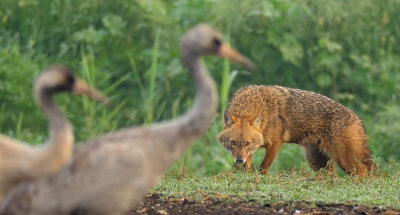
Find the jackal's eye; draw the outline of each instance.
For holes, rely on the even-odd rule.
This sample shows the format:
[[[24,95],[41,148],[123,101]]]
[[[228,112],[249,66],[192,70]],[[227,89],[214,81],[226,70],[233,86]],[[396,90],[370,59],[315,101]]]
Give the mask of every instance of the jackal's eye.
[[[248,140],[245,145],[248,146],[251,144]]]
[[[233,140],[230,141],[231,145],[235,146],[236,144],[237,143]]]

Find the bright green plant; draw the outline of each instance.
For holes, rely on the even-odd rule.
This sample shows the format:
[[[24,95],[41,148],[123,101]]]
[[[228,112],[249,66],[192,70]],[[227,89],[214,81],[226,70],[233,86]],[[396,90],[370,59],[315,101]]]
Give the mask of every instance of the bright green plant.
[[[179,40],[183,32],[199,22],[208,22],[224,33],[229,43],[257,63],[257,70],[250,73],[234,64],[217,59],[205,58],[206,63],[218,86],[220,98],[219,111],[208,132],[198,140],[175,168],[201,175],[215,173],[232,168],[232,162],[229,154],[225,152],[215,138],[222,126],[222,112],[226,107],[232,94],[240,87],[250,84],[282,85],[314,91],[329,96],[354,110],[364,122],[374,158],[387,166],[389,159],[395,167],[400,159],[398,147],[399,122],[400,93],[400,49],[399,45],[400,0],[329,1],[319,0],[265,0],[220,0],[212,1],[160,0],[108,1],[90,0],[86,1],[2,0],[0,8],[0,132],[34,143],[42,143],[46,137],[47,127],[44,117],[36,107],[32,97],[32,82],[41,70],[53,63],[63,63],[69,65],[90,84],[112,98],[112,104],[106,106],[84,99],[67,96],[57,96],[57,101],[74,125],[78,142],[85,140],[102,133],[112,131],[123,127],[148,123],[174,118],[182,114],[191,106],[195,94],[192,80],[180,63],[179,54]],[[273,164],[272,171],[305,165],[299,146],[286,144]],[[260,149],[254,163],[258,165],[263,153]]]

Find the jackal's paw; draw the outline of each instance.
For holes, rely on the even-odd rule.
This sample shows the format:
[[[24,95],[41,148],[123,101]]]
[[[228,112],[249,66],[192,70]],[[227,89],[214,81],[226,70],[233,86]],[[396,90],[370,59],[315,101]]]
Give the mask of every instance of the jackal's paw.
[[[268,171],[269,170],[262,167],[260,167],[259,170],[262,175],[265,175]]]

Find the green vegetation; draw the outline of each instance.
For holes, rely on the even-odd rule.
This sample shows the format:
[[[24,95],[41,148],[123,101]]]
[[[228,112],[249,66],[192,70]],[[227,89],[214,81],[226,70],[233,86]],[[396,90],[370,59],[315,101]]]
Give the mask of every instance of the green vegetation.
[[[34,104],[31,87],[34,79],[43,68],[54,63],[68,64],[84,79],[113,99],[110,107],[72,96],[60,96],[56,99],[75,127],[76,138],[79,143],[100,134],[130,125],[146,124],[176,117],[188,109],[194,98],[194,89],[191,79],[180,63],[178,46],[180,37],[184,31],[200,22],[210,23],[223,32],[230,43],[257,64],[257,70],[251,73],[226,61],[206,57],[206,62],[220,90],[220,103],[219,112],[209,130],[172,168],[173,172],[202,176],[232,169],[232,160],[215,138],[222,125],[221,114],[233,92],[241,86],[252,84],[280,85],[314,91],[331,97],[355,111],[363,121],[370,137],[369,142],[375,160],[382,167],[391,165],[390,171],[397,172],[400,167],[400,123],[400,45],[400,0],[367,0],[361,1],[289,0],[249,1],[233,0],[199,1],[185,0],[135,0],[131,1],[73,0],[2,0],[0,4],[0,132],[34,144],[43,143],[46,137],[46,123],[43,116]],[[305,165],[300,146],[285,144],[273,166],[271,172]],[[253,161],[258,166],[263,153],[261,149]],[[269,175],[264,182],[278,180],[279,176]],[[338,181],[342,186],[350,180],[345,178]],[[257,176],[243,175],[246,180]],[[211,176],[201,180],[213,180]]]
[[[400,187],[399,173],[392,175],[381,173],[369,178],[334,177],[321,172],[316,173],[304,168],[295,169],[282,171],[276,174],[269,174],[262,176],[253,173],[233,172],[223,172],[217,175],[203,177],[181,176],[172,174],[168,174],[160,184],[154,188],[153,192],[160,193],[164,196],[173,196],[176,198],[187,198],[191,200],[201,200],[210,198],[225,201],[254,201],[261,204],[271,204],[279,202],[299,202],[304,201],[318,203],[355,203],[373,206],[381,206],[387,208],[393,208],[400,209],[400,197],[398,191]]]

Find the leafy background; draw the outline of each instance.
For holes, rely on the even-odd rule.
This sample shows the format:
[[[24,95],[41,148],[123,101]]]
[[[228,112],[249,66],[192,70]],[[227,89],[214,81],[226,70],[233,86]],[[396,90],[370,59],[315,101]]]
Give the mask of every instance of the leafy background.
[[[32,83],[41,70],[54,63],[68,64],[85,80],[112,98],[113,102],[109,107],[69,95],[58,96],[56,100],[75,127],[76,139],[81,142],[97,135],[131,125],[147,124],[176,117],[189,108],[194,98],[193,82],[180,63],[178,46],[180,37],[185,31],[200,22],[210,23],[224,34],[229,43],[253,60],[259,67],[252,73],[220,59],[206,58],[206,62],[219,88],[220,94],[219,112],[210,128],[171,169],[197,175],[215,174],[232,168],[232,160],[215,138],[222,125],[221,114],[233,92],[241,86],[252,84],[280,85],[314,91],[328,96],[354,110],[365,123],[374,160],[381,166],[389,165],[399,167],[400,151],[399,143],[400,137],[400,45],[400,0],[331,0],[301,0],[297,1],[283,0],[207,0],[203,1],[187,0],[116,0],[112,1],[92,0],[1,0],[0,5],[0,132],[33,144],[41,144],[46,140],[47,124],[43,115],[36,106],[32,97]],[[285,144],[274,163],[271,171],[306,165],[299,146]],[[264,153],[259,149],[254,162],[258,165]]]

